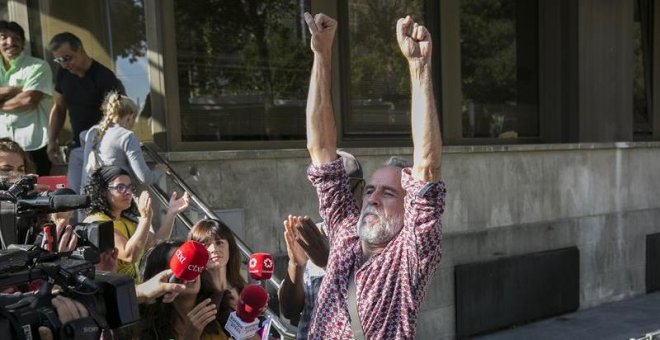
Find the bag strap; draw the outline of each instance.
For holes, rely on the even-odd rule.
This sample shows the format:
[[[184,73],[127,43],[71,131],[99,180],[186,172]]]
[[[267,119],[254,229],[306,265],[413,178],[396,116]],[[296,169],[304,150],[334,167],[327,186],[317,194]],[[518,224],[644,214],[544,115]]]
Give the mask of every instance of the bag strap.
[[[351,325],[354,335],[354,339],[359,340],[364,340],[364,334],[362,326],[359,318],[356,299],[357,297],[357,290],[355,282],[355,274],[352,270],[349,275],[348,282],[348,295],[347,299],[348,305],[348,310],[350,315]]]

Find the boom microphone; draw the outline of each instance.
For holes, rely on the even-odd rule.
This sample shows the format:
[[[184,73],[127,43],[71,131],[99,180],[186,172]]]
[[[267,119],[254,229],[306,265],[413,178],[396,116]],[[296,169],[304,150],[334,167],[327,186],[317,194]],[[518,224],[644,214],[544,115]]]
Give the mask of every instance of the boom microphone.
[[[230,333],[232,338],[241,340],[249,338],[255,335],[259,328],[259,321],[257,318],[266,308],[268,300],[268,294],[264,288],[259,285],[252,284],[245,287],[241,292],[236,311],[231,313],[224,328]]]
[[[268,253],[254,253],[250,255],[248,271],[252,279],[261,281],[270,279],[273,273],[274,267],[274,263],[272,255]]]
[[[184,243],[178,248],[176,250],[170,259],[169,266],[173,273],[169,280],[170,283],[182,283],[194,280],[205,270],[209,256],[207,249],[204,245],[196,241],[189,240]]]

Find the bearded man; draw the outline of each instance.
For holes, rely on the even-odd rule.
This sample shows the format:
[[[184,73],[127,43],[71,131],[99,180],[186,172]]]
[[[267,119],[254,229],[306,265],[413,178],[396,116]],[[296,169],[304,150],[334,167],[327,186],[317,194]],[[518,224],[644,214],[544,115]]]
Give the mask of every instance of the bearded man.
[[[351,194],[349,181],[336,150],[337,135],[331,96],[331,62],[333,41],[337,24],[335,20],[323,14],[312,15],[305,12],[305,18],[311,33],[311,48],[314,54],[307,106],[307,145],[312,162],[307,174],[316,189],[320,202],[320,213],[329,230],[331,249],[325,277],[320,289],[309,333],[309,339],[414,339],[416,317],[427,287],[439,264],[441,253],[441,216],[444,210],[445,186],[440,180],[441,138],[431,79],[431,37],[426,28],[414,22],[410,16],[397,20],[397,38],[399,46],[409,65],[412,90],[411,124],[414,149],[414,163],[412,167],[395,157],[375,171],[364,190],[362,211]]]

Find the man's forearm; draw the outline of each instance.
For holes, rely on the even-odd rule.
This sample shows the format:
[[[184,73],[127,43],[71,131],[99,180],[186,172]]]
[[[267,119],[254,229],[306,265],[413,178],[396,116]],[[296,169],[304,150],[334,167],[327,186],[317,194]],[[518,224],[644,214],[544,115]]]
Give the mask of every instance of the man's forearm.
[[[312,69],[307,105],[307,145],[313,164],[318,165],[330,162],[336,159],[336,128],[332,103],[331,88],[331,56],[319,53],[315,53],[314,61]]]
[[[49,144],[55,144],[62,128],[64,124],[65,118],[65,109],[61,108],[55,104],[50,111],[49,120],[49,132],[48,130],[49,138]]]
[[[417,179],[429,182],[440,181],[441,150],[442,146],[440,127],[433,91],[431,68],[430,63],[410,62],[410,68],[412,91],[412,118],[411,123],[414,148],[414,163],[413,174]]]
[[[303,280],[304,266],[297,266],[294,264],[289,264],[287,274],[282,282],[278,295],[280,303],[280,309],[284,317],[291,319],[298,315],[302,312],[305,303],[304,294]]]
[[[36,108],[43,97],[43,93],[36,91],[24,91],[11,98],[3,102],[0,106],[0,111],[6,112],[17,113],[31,111]]]
[[[22,90],[20,87],[8,86],[3,86],[5,87],[0,87],[0,101],[5,101],[11,98],[12,98],[22,92]]]

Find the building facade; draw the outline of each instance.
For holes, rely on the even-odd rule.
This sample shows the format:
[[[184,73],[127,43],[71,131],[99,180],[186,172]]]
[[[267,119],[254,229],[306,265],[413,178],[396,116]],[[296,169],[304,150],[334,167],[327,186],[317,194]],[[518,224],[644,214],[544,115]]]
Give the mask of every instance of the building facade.
[[[409,81],[393,35],[396,18],[411,14],[428,25],[434,40],[434,83],[444,141],[443,176],[448,186],[448,203],[444,220],[444,259],[429,292],[418,325],[419,338],[454,338],[507,326],[506,322],[481,328],[466,326],[460,296],[472,294],[455,285],[459,266],[491,262],[575,246],[580,255],[569,264],[578,266],[577,308],[585,308],[647,292],[655,283],[649,281],[654,261],[651,237],[660,230],[660,104],[660,3],[656,0],[358,0],[354,1],[288,0],[260,1],[108,0],[0,0],[0,16],[19,22],[26,30],[32,55],[52,59],[45,47],[54,34],[68,30],[80,36],[90,56],[115,70],[141,109],[138,131],[143,141],[153,141],[200,197],[224,216],[240,237],[255,250],[285,254],[281,222],[289,213],[318,217],[316,196],[304,174],[309,159],[305,149],[305,103],[312,57],[302,13],[306,10],[328,13],[339,21],[333,60],[333,96],[341,146],[361,159],[367,175],[390,155],[411,156]]]

